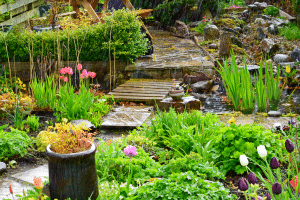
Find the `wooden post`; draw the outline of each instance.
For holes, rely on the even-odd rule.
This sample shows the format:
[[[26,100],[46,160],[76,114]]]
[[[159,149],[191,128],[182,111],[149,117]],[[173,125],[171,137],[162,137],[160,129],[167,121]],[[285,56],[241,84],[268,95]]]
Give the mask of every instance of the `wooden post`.
[[[95,23],[99,22],[100,20],[100,19],[97,14],[96,14],[94,9],[93,8],[90,3],[85,0],[81,0],[81,3],[87,11],[88,13],[92,18]]]

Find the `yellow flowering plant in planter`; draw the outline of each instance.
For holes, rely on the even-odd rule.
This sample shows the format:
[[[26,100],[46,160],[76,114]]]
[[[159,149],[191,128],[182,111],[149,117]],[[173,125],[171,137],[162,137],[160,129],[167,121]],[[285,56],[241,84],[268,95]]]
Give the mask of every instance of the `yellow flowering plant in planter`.
[[[51,128],[57,133],[57,138],[52,138],[50,143],[46,148],[45,152],[48,158],[49,174],[49,182],[50,198],[53,199],[88,199],[95,200],[98,196],[98,183],[95,162],[95,156],[96,148],[92,138],[93,134],[88,132],[88,128],[84,125],[79,125],[75,126],[70,123],[67,123],[67,119],[62,119],[62,124],[56,124],[55,128]]]

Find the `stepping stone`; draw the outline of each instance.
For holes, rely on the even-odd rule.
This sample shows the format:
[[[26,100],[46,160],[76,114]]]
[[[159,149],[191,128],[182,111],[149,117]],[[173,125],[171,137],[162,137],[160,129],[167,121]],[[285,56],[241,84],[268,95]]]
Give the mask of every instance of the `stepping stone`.
[[[36,175],[36,177],[40,177],[43,182],[47,179],[44,177],[48,177],[49,176],[48,165],[49,164],[45,164],[41,166],[33,169],[22,172],[20,172],[11,176],[12,177],[21,181],[34,184],[33,179]]]
[[[6,164],[4,162],[0,162],[0,174],[5,171],[6,171]]]
[[[128,129],[132,129],[142,125],[151,114],[153,110],[153,106],[132,106],[128,107],[122,106],[120,106],[116,108],[103,118],[103,122],[101,125],[102,128],[114,128],[121,129],[125,128]]]
[[[281,112],[277,111],[270,111],[267,113],[269,117],[279,117],[283,114]]]

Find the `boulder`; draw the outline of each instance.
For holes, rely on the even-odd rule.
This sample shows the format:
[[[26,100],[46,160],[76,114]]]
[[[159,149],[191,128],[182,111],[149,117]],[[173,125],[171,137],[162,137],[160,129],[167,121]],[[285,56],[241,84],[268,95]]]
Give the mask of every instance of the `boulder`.
[[[292,51],[291,56],[292,60],[295,62],[296,62],[300,63],[300,48],[296,48]]]
[[[206,91],[210,91],[212,89],[213,85],[213,81],[211,80],[207,81],[200,81],[193,84],[191,84],[191,88],[194,92],[198,93],[199,92],[203,92],[204,90]]]
[[[264,25],[268,23],[264,20],[265,19],[260,18],[256,18],[255,22],[253,23],[260,25]]]
[[[279,32],[278,31],[278,27],[276,25],[272,24],[268,27],[268,32],[273,35],[277,35]]]
[[[291,59],[288,55],[284,54],[276,54],[274,57],[274,61],[276,64],[284,62],[288,62],[292,60]]]
[[[263,27],[258,27],[256,31],[257,31],[257,38],[258,40],[262,40],[268,36],[264,33],[264,32],[262,28]]]
[[[282,26],[288,25],[290,23],[289,20],[285,20],[278,18],[276,18],[269,23],[271,23],[279,27]]]
[[[275,54],[277,50],[278,52],[279,48],[279,45],[274,42],[273,40],[265,38],[265,39],[262,40],[260,44],[260,47],[262,51],[266,54],[271,55]]]
[[[73,120],[72,119],[71,124],[75,125],[79,125],[83,123],[86,123],[86,127],[92,130],[95,130],[96,128],[90,121],[82,119],[78,119],[80,120]]]
[[[258,10],[258,7],[256,5],[252,4],[250,4],[249,6],[248,4],[248,9],[252,12],[254,12]]]
[[[203,36],[204,34],[204,38],[206,41],[210,40],[214,40],[219,39],[220,35],[220,32],[217,26],[215,25],[206,25],[204,29]]]
[[[231,40],[231,43],[238,46],[239,47],[243,47],[243,42],[238,38],[232,35],[230,36]]]
[[[234,33],[235,35],[239,35],[239,33],[231,28],[224,27],[223,29],[222,27],[222,31],[227,32]]]
[[[247,65],[247,69],[251,74],[258,73],[260,68],[260,66],[256,65]],[[240,68],[244,68],[244,66],[240,66]]]
[[[223,32],[220,37],[220,41],[219,54],[220,57],[227,56],[231,55],[230,54],[231,46],[231,42],[230,33],[226,32]]]
[[[268,6],[269,5],[265,2],[255,2],[254,5],[256,5],[258,8],[263,9],[267,8]]]
[[[185,23],[181,21],[177,20],[176,22],[175,20],[176,35],[177,35],[184,38],[188,36],[189,36],[189,30]]]
[[[213,43],[209,45],[209,49],[218,49],[218,48],[217,44]]]
[[[267,113],[269,117],[279,117],[283,114],[281,112],[277,111],[270,111]]]
[[[234,31],[240,34],[244,31],[243,30],[241,27],[234,27],[233,30]]]
[[[198,26],[201,22],[202,21],[194,21],[196,22],[192,22],[187,25],[189,28],[194,28]]]
[[[204,81],[211,80],[211,78],[207,75],[202,72],[199,72],[195,75],[185,75],[184,78],[183,82],[186,84],[193,84],[200,81]]]
[[[6,171],[6,164],[4,162],[0,162],[0,174],[1,174]]]

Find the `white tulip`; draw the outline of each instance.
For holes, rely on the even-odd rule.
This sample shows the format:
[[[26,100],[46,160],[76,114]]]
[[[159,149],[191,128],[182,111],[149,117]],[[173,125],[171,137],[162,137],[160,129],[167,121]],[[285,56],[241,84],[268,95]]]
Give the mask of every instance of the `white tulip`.
[[[246,155],[240,155],[240,162],[242,166],[247,166],[249,163],[248,159]]]
[[[265,158],[267,155],[267,151],[264,145],[261,145],[257,147],[257,149],[258,153],[261,158]]]

